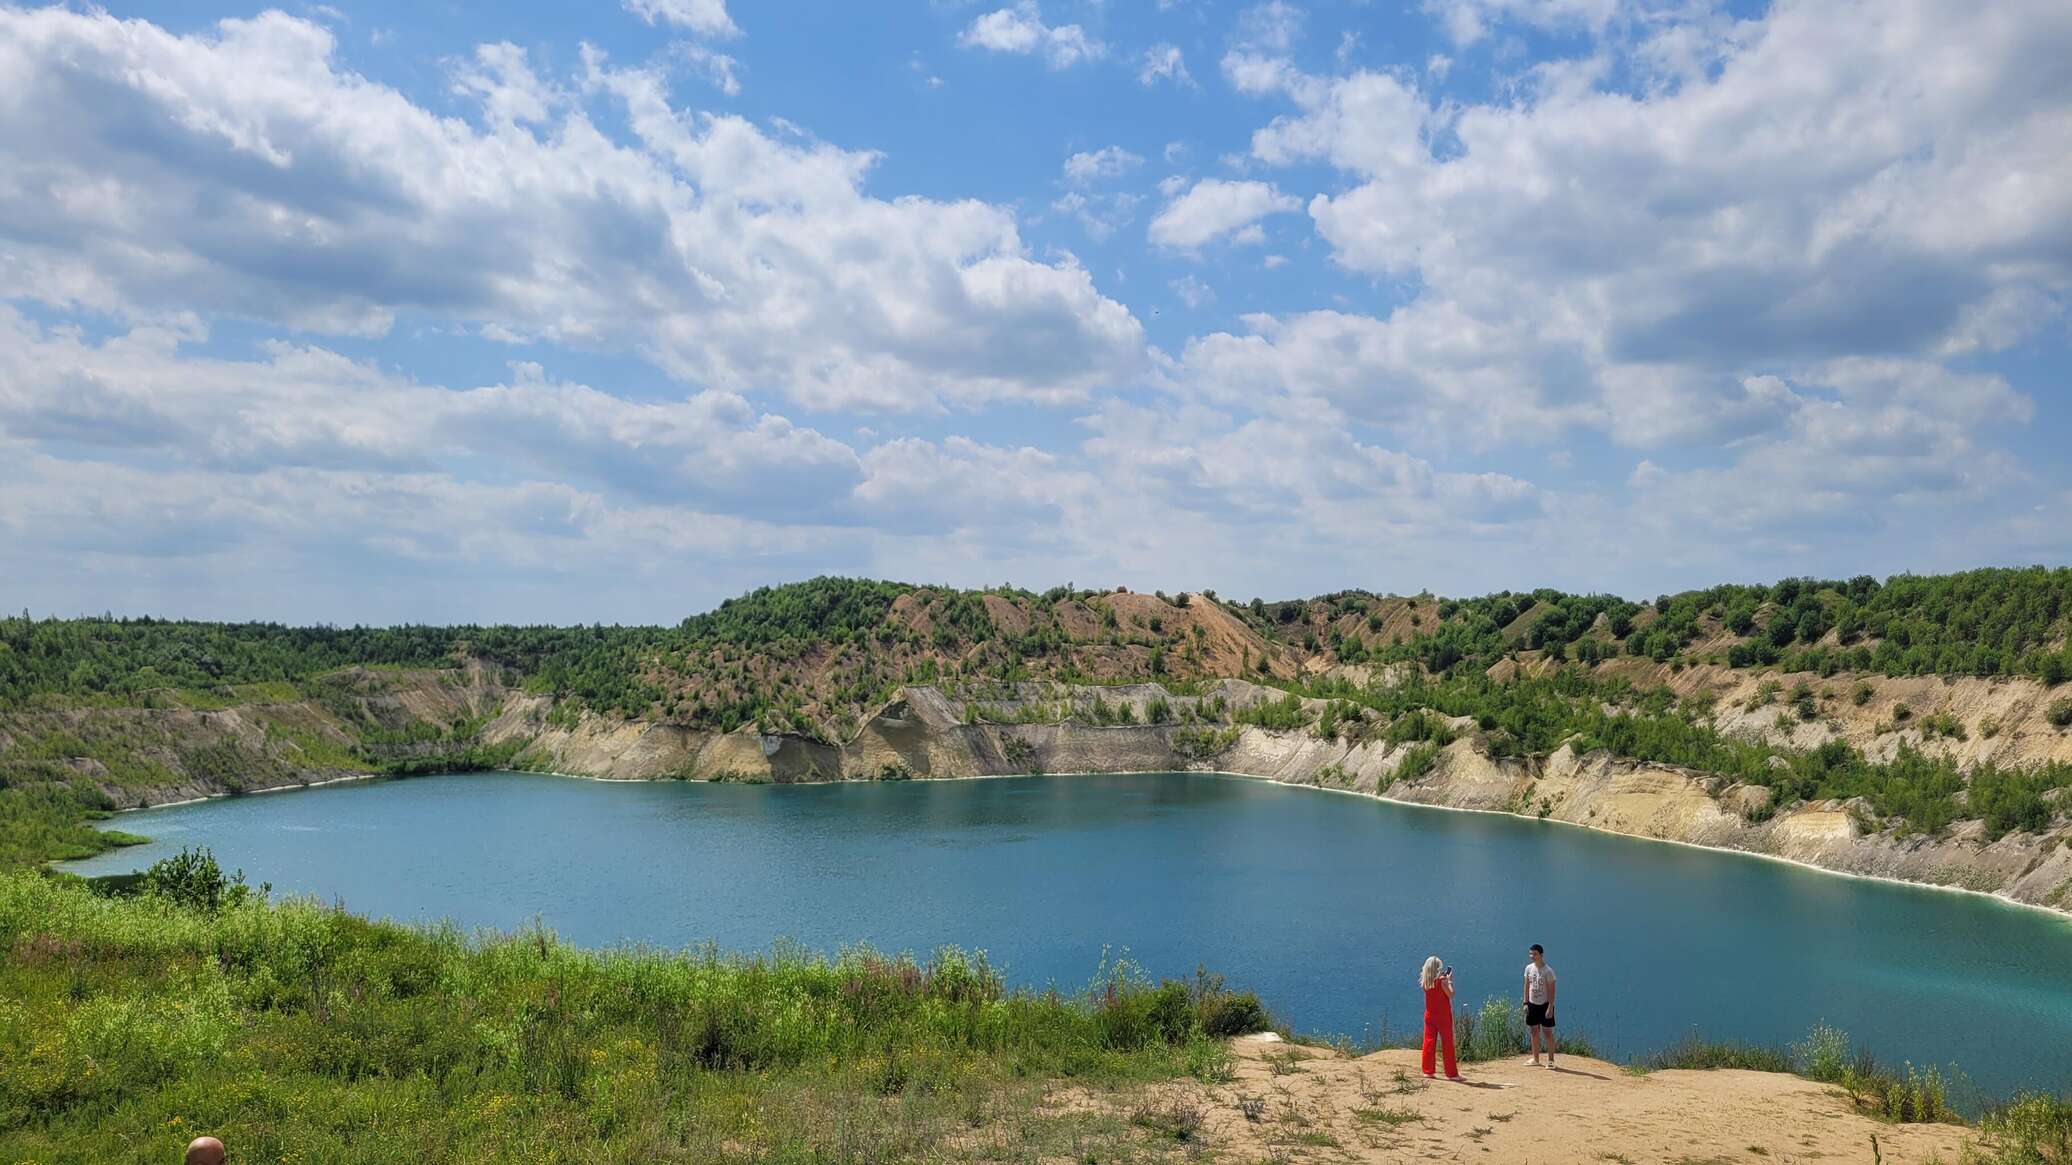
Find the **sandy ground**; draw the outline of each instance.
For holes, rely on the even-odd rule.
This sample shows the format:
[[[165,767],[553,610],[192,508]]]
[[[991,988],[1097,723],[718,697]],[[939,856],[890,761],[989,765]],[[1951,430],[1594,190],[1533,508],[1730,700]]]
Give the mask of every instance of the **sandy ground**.
[[[1199,1141],[1219,1160],[1309,1162],[1485,1161],[1511,1163],[1624,1162],[1639,1163],[1871,1162],[1873,1134],[1884,1163],[1957,1162],[1973,1134],[1957,1126],[1889,1125],[1858,1114],[1839,1091],[1791,1076],[1747,1071],[1663,1071],[1640,1077],[1601,1061],[1561,1056],[1559,1070],[1530,1067],[1524,1057],[1463,1067],[1464,1083],[1424,1079],[1414,1051],[1386,1051],[1359,1059],[1254,1037],[1235,1041],[1236,1078],[1228,1084],[1169,1086],[1140,1108],[1139,1124],[1175,1107],[1204,1113]]]

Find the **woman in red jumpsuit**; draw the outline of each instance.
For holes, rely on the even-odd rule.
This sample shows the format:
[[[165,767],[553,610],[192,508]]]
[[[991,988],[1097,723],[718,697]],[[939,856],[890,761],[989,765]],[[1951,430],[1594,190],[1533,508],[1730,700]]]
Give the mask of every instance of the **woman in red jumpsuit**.
[[[1434,1041],[1443,1041],[1444,1066],[1448,1080],[1459,1080],[1454,1037],[1453,1005],[1454,989],[1452,968],[1444,966],[1436,954],[1426,960],[1419,976],[1425,1002],[1422,1053],[1422,1070],[1426,1077],[1434,1077]]]

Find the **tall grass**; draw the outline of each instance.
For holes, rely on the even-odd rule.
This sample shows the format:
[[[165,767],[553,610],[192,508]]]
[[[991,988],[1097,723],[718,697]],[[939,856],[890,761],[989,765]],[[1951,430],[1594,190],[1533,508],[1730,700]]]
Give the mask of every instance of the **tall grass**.
[[[1006,1105],[1038,1136],[1045,1119],[1030,1090],[1062,1077],[1100,1086],[1228,1072],[1228,1058],[1210,1035],[1265,1026],[1257,1001],[1203,975],[1190,983],[1153,984],[1126,963],[1104,968],[1093,989],[1071,995],[1010,990],[982,955],[945,949],[925,961],[855,949],[830,959],[787,948],[757,956],[570,948],[543,930],[481,936],[371,922],[312,903],[220,895],[216,910],[181,907],[162,894],[115,900],[27,873],[4,873],[0,888],[0,1162],[166,1161],[197,1127],[231,1139],[243,1160],[394,1162],[436,1160],[925,1160],[970,1130],[966,1115]]]
[[[1483,1062],[1527,1053],[1530,1047],[1529,1032],[1525,1025],[1522,1006],[1501,997],[1490,997],[1474,1012],[1462,1007],[1457,1010],[1455,1020],[1456,1041],[1460,1059],[1465,1062]],[[1594,1045],[1587,1036],[1572,1032],[1561,1032],[1557,1029],[1557,1054],[1593,1057],[1597,1054]]]
[[[2067,1165],[2072,1162],[2072,1094],[2058,1099],[2042,1093],[2024,1093],[2008,1104],[1991,1109],[1980,1122],[1985,1146],[1968,1159],[1980,1165]]]
[[[1963,1078],[1953,1070],[1947,1075],[1937,1067],[1903,1064],[1897,1069],[1879,1063],[1867,1049],[1853,1048],[1846,1032],[1824,1024],[1815,1026],[1804,1040],[1787,1048],[1706,1040],[1694,1035],[1637,1063],[1643,1070],[1732,1068],[1790,1073],[1845,1089],[1860,1110],[1880,1118],[1899,1122],[1964,1123],[1950,1095]]]

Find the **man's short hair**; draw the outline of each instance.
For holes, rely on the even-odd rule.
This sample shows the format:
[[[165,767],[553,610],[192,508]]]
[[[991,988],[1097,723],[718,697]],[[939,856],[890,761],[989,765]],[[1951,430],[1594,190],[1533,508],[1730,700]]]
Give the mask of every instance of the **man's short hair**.
[[[1539,944],[1535,943],[1530,945],[1529,950],[1533,953],[1544,955],[1544,948]]]

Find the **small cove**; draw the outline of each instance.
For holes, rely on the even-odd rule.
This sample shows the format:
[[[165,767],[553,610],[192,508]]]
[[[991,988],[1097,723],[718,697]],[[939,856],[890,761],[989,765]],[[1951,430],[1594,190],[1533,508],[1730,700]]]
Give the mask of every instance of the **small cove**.
[[[1826,875],[1781,864],[1489,815],[1449,813],[1203,774],[1145,774],[805,786],[609,783],[500,772],[346,784],[275,796],[235,798],[128,814],[121,825],[155,842],[67,867],[86,874],[132,869],[187,845],[203,845],[280,893],[310,894],[371,916],[508,928],[539,919],[574,942],[758,950],[783,939],[824,951],[855,943],[924,953],[943,943],[985,949],[1016,983],[1075,987],[1091,977],[1108,947],[1163,977],[1190,974],[1199,962],[1258,992],[1296,1029],[1371,1038],[1385,1021],[1399,1034],[1416,1023],[1415,965],[1433,951],[1457,965],[1464,999],[1515,995],[1526,944],[1544,942],[1562,978],[1562,1021],[1614,1052],[1650,1051],[1691,1033],[1771,1043],[1797,1040],[1817,1021],[1842,1027],[1885,1059],[1960,1065],[1989,1093],[2072,1081],[2072,924],[1976,897]]]

